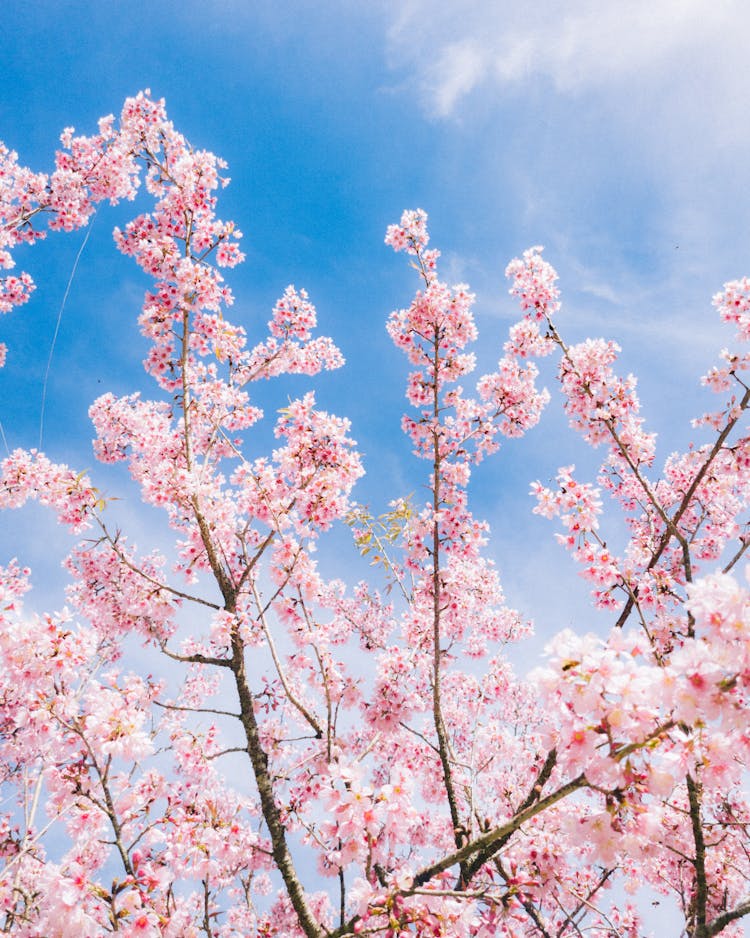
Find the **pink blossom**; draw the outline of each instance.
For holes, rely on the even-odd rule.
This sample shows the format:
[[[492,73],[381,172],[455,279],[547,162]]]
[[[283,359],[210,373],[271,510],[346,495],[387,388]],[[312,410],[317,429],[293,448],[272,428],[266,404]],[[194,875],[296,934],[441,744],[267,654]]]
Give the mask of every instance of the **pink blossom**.
[[[151,204],[115,232],[115,246],[153,279],[138,317],[154,394],[103,395],[91,405],[95,454],[102,463],[123,463],[143,501],[158,509],[170,545],[141,551],[116,524],[132,521],[83,473],[36,452],[16,450],[0,464],[0,509],[20,508],[34,498],[80,538],[65,560],[68,608],[37,612],[29,570],[17,559],[0,568],[0,903],[5,931],[22,935],[135,935],[314,938],[330,933],[465,938],[584,932],[638,936],[647,927],[629,897],[644,887],[676,898],[685,934],[739,934],[750,880],[747,798],[750,598],[738,572],[748,540],[750,441],[742,422],[749,404],[747,352],[726,348],[703,382],[725,398],[717,410],[698,419],[704,438],[656,464],[656,436],[645,431],[634,377],[616,374],[617,344],[599,337],[568,344],[562,334],[557,274],[535,247],[507,267],[520,309],[493,370],[476,380],[474,297],[467,285],[441,282],[424,210],[405,211],[385,241],[408,256],[421,281],[412,300],[388,318],[388,334],[408,361],[403,429],[424,469],[423,488],[377,512],[352,501],[364,466],[347,419],[321,408],[312,390],[280,394],[272,445],[265,447],[257,381],[338,369],[344,361],[332,339],[317,335],[317,312],[305,290],[286,287],[259,334],[230,321],[232,269],[243,260],[240,229],[216,214],[226,166],[215,154],[193,148],[168,120],[164,104],[143,91],[86,137],[67,127],[51,175],[33,173],[0,148],[0,267],[13,271],[13,250],[43,235],[85,226],[101,201],[132,200],[141,185]],[[605,452],[597,475],[562,466],[553,483],[533,482],[534,513],[557,521],[557,539],[570,552],[610,628],[593,633],[594,611],[549,640],[545,665],[527,674],[529,622],[509,604],[491,550],[489,525],[473,513],[474,467],[539,424],[551,394],[539,386],[540,358],[555,354],[562,404],[582,443]],[[721,316],[748,338],[748,282],[728,283],[715,302]],[[0,284],[0,311],[25,303],[34,287],[30,275],[9,273]],[[362,577],[340,534],[348,525],[372,577]],[[533,588],[550,588],[534,551],[523,546]],[[569,622],[562,603],[554,629]],[[332,548],[315,552],[330,531]]]

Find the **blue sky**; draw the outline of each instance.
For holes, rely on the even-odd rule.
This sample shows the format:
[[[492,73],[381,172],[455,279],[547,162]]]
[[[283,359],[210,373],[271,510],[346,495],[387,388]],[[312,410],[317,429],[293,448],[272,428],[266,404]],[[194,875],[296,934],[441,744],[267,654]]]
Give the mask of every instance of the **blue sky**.
[[[5,0],[0,94],[0,137],[34,170],[48,170],[63,126],[90,133],[101,115],[118,112],[125,97],[147,87],[166,100],[170,117],[191,142],[226,158],[233,184],[221,194],[220,213],[244,230],[247,262],[229,275],[236,301],[232,316],[257,336],[288,282],[307,289],[318,308],[321,331],[334,337],[349,360],[346,369],[314,381],[320,405],[350,417],[369,472],[354,494],[378,512],[393,497],[419,491],[427,466],[413,460],[399,429],[406,364],[387,338],[383,324],[391,309],[407,305],[418,283],[405,261],[382,244],[385,228],[409,206],[427,210],[434,244],[443,251],[442,277],[467,282],[477,294],[480,370],[493,367],[515,312],[502,274],[509,259],[537,243],[559,271],[563,298],[559,327],[569,343],[593,334],[614,338],[623,346],[622,370],[637,373],[648,426],[660,432],[660,461],[690,439],[689,418],[711,404],[697,382],[728,338],[709,303],[724,281],[750,273],[750,126],[749,5],[743,0],[548,0],[520,2],[285,0],[128,0]],[[130,207],[100,209],[70,290],[51,367],[43,443],[51,458],[91,470],[105,493],[122,497],[110,510],[141,547],[170,542],[160,517],[140,504],[121,468],[94,466],[87,407],[103,391],[153,393],[140,365],[146,346],[135,323],[147,282],[130,260],[115,253],[110,230],[128,219]],[[471,506],[493,526],[492,548],[510,601],[536,620],[540,643],[565,626],[586,630],[611,624],[588,609],[587,588],[553,539],[553,525],[530,514],[529,481],[552,479],[559,465],[575,462],[595,473],[596,458],[582,454],[555,402],[538,429],[479,467]],[[38,443],[42,382],[63,294],[84,235],[56,236],[17,257],[39,285],[31,303],[0,320],[0,339],[9,345],[8,365],[0,373],[0,419],[10,448]],[[15,555],[32,566],[38,591],[30,606],[59,608],[64,603],[60,559],[71,542],[46,511],[32,506],[0,517],[0,564]],[[320,560],[330,575],[361,576],[362,568],[340,536]],[[261,390],[269,414],[311,383],[299,380]]]
[[[33,170],[47,170],[63,126],[90,133],[100,115],[118,111],[125,97],[147,87],[166,99],[169,116],[194,145],[212,149],[228,161],[232,184],[221,196],[220,211],[244,230],[247,262],[229,277],[237,300],[232,314],[253,335],[289,282],[307,289],[318,308],[321,331],[334,337],[349,360],[346,369],[315,382],[320,403],[351,418],[369,470],[356,495],[375,509],[419,487],[426,467],[412,461],[399,429],[406,366],[383,330],[390,309],[408,304],[417,283],[406,263],[383,245],[384,229],[407,207],[422,207],[430,214],[433,243],[443,251],[442,276],[468,282],[477,294],[481,369],[493,367],[515,312],[502,275],[507,261],[528,246],[541,243],[560,274],[564,304],[559,327],[570,342],[592,334],[615,338],[623,346],[622,369],[638,374],[647,421],[662,434],[661,458],[688,443],[690,416],[709,404],[696,380],[729,337],[718,325],[709,300],[725,280],[750,273],[749,72],[745,60],[750,8],[740,0],[635,0],[624,2],[391,2],[72,2],[40,0],[5,4],[0,136]],[[102,391],[152,393],[139,365],[146,347],[134,324],[146,282],[132,263],[113,250],[111,228],[127,220],[129,207],[100,210],[71,287],[50,372],[43,443],[50,456],[82,468],[93,466],[86,407]],[[551,478],[561,463],[595,464],[581,456],[555,405],[538,430],[479,469],[473,505],[493,525],[495,555],[512,601],[536,616],[543,636],[576,622],[587,593],[552,540],[552,526],[530,514],[529,480]],[[83,234],[54,237],[17,257],[39,284],[33,301],[0,322],[10,361],[0,375],[0,416],[10,448],[38,442],[42,381],[61,301]],[[2,555],[19,554],[43,576],[56,568],[61,536],[32,508],[26,515],[0,518]],[[310,384],[302,379],[265,391],[269,413]],[[144,538],[152,535],[152,522],[130,490],[126,513]],[[123,475],[105,467],[95,470],[104,490],[119,495]],[[573,578],[571,612],[559,612],[558,585]],[[551,588],[538,590],[539,571]]]

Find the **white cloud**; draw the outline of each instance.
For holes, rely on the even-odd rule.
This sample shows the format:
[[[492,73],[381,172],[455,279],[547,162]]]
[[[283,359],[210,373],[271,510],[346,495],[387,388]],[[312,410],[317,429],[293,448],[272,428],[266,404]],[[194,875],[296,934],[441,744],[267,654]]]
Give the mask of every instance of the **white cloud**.
[[[613,264],[636,265],[642,257],[661,281],[679,270],[681,281],[673,300],[679,307],[688,281],[709,272],[712,279],[707,295],[744,268],[748,245],[750,126],[746,107],[750,96],[750,70],[747,66],[747,37],[750,33],[750,5],[743,0],[540,0],[530,5],[508,0],[443,0],[439,5],[422,0],[383,1],[392,18],[387,36],[390,68],[406,77],[401,86],[417,96],[428,116],[442,122],[446,141],[471,141],[471,172],[485,183],[485,205],[495,201],[507,222],[549,245],[552,258],[560,255],[550,233],[577,244],[576,254],[588,247]]]
[[[483,83],[503,88],[525,82],[549,81],[557,91],[567,93],[664,81],[666,96],[679,96],[697,74],[702,81],[723,84],[729,95],[725,103],[739,117],[743,93],[750,85],[746,61],[746,36],[750,21],[750,7],[741,0],[586,0],[565,3],[541,0],[533,5],[510,2],[477,2],[473,0],[443,0],[438,10],[425,0],[413,0],[400,6],[389,31],[392,59],[416,71],[426,107],[443,118],[456,112],[461,100]],[[682,78],[674,84],[675,70]]]
[[[443,49],[438,60],[433,67],[435,74],[440,77],[434,84],[432,97],[436,114],[441,117],[449,116],[454,110],[459,100],[474,89],[483,78],[490,61],[485,51],[477,43],[469,38],[458,42],[448,43]]]

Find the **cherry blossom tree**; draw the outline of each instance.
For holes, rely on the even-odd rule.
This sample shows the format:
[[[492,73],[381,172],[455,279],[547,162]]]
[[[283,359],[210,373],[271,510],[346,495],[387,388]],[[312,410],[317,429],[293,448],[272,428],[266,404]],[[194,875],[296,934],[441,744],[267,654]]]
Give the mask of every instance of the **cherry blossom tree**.
[[[750,742],[750,599],[741,561],[749,542],[750,440],[744,420],[749,402],[750,279],[728,283],[713,301],[720,317],[736,327],[737,343],[702,380],[722,403],[695,423],[704,440],[656,467],[656,438],[644,427],[633,377],[617,375],[617,344],[603,339],[566,343],[555,272],[536,247],[510,263],[507,274],[520,311],[495,370],[475,381],[473,295],[441,281],[424,211],[406,211],[385,242],[408,255],[421,284],[409,306],[390,315],[387,332],[409,361],[403,429],[425,466],[426,502],[400,497],[376,515],[352,499],[363,468],[347,420],[320,410],[311,392],[289,402],[275,421],[276,449],[260,453],[254,432],[265,416],[252,396],[254,382],[339,368],[344,360],[331,339],[316,335],[316,311],[305,291],[287,287],[272,312],[266,337],[254,344],[226,317],[233,298],[221,272],[243,261],[238,228],[215,213],[224,164],[211,153],[195,150],[167,119],[163,103],[142,92],[87,138],[66,129],[50,176],[20,167],[15,152],[0,149],[0,263],[9,272],[17,246],[86,225],[100,201],[133,200],[142,183],[154,205],[115,233],[115,244],[153,278],[138,321],[151,346],[144,367],[155,383],[155,399],[106,393],[91,405],[97,459],[125,463],[145,502],[163,509],[174,538],[174,555],[140,551],[108,518],[108,503],[91,477],[33,450],[12,452],[0,466],[0,507],[12,510],[35,498],[81,539],[64,562],[70,578],[66,611],[41,615],[23,611],[31,573],[15,558],[0,568],[0,738],[3,799],[0,817],[0,930],[17,936],[388,936],[641,936],[650,931],[643,890],[673,898],[685,937],[739,936],[750,909],[750,807],[746,790]],[[508,646],[527,640],[531,626],[507,604],[487,548],[488,526],[470,513],[468,494],[473,466],[539,422],[548,400],[535,360],[554,355],[564,408],[582,444],[605,454],[596,480],[581,479],[573,466],[560,467],[554,485],[532,484],[536,512],[554,521],[612,628],[603,636],[565,631],[553,640],[543,665],[521,676],[510,666]],[[348,524],[357,549],[374,561],[371,583],[324,579],[314,556],[318,540]],[[29,273],[6,273],[0,291],[3,312],[26,303],[35,286]],[[622,552],[607,544],[617,513],[628,528]],[[127,666],[135,639],[148,672]]]

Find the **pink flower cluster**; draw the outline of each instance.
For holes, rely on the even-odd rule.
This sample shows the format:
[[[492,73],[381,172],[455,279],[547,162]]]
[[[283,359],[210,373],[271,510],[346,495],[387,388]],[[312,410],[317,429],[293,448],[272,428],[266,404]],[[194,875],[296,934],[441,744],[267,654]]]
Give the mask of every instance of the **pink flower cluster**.
[[[750,278],[745,277],[738,280],[726,283],[723,292],[717,293],[713,299],[713,303],[723,321],[733,323],[737,328],[737,337],[742,341],[750,341]]]
[[[44,455],[34,450],[28,451],[16,450],[0,463],[0,509],[20,507],[31,499],[38,500],[41,504],[50,506],[56,511],[60,523],[68,525],[74,533],[78,533],[91,525],[90,515],[102,502],[97,489],[93,487],[85,473],[76,474],[64,464],[54,464]]]
[[[52,176],[34,175],[0,149],[0,265],[11,270],[13,246],[43,237],[38,218],[63,231],[86,225],[99,202],[134,198],[142,178],[154,205],[114,234],[118,247],[154,279],[138,321],[151,346],[145,364],[161,397],[103,395],[91,406],[96,456],[105,463],[125,462],[143,500],[164,511],[174,544],[170,562],[156,549],[143,553],[110,522],[109,505],[88,477],[35,452],[15,451],[0,464],[0,509],[18,508],[35,498],[85,538],[66,557],[68,608],[50,615],[23,609],[31,573],[16,560],[0,568],[0,898],[4,931],[17,935],[309,938],[358,935],[476,938],[579,934],[642,935],[642,902],[622,898],[645,887],[676,900],[690,938],[737,935],[748,909],[750,804],[747,797],[750,592],[737,573],[749,543],[750,439],[742,422],[750,403],[747,354],[727,349],[704,383],[729,396],[723,409],[700,420],[709,439],[668,457],[656,478],[654,436],[644,431],[634,378],[616,375],[617,345],[599,338],[567,346],[558,327],[557,274],[533,247],[506,272],[521,309],[495,370],[464,390],[475,368],[473,297],[467,286],[441,282],[423,210],[406,211],[385,242],[409,255],[423,283],[409,306],[390,315],[387,331],[410,362],[403,427],[429,470],[424,503],[397,497],[379,517],[350,501],[363,467],[348,421],[319,408],[312,391],[282,400],[269,453],[257,450],[263,412],[252,397],[254,381],[292,374],[311,376],[344,363],[332,340],[316,335],[317,313],[306,292],[287,286],[264,329],[237,327],[225,317],[233,296],[220,273],[242,261],[239,230],[215,215],[224,164],[211,153],[194,150],[167,119],[163,103],[140,93],[87,138],[66,129]],[[469,510],[473,466],[538,423],[550,394],[538,388],[538,359],[556,352],[564,409],[586,443],[607,449],[597,480],[583,482],[571,465],[559,470],[554,484],[534,483],[535,513],[560,521],[559,538],[592,586],[596,606],[618,617],[604,637],[565,630],[549,643],[547,664],[527,678],[517,676],[507,649],[532,628],[507,602],[488,549],[489,527]],[[319,537],[343,520],[382,581],[354,586],[324,575],[341,550],[314,558]],[[747,339],[750,289],[746,280],[729,283],[715,304]],[[0,310],[24,303],[34,285],[26,274],[3,280]],[[609,530],[605,498],[619,508],[624,523]],[[313,864],[326,889],[310,889]]]

